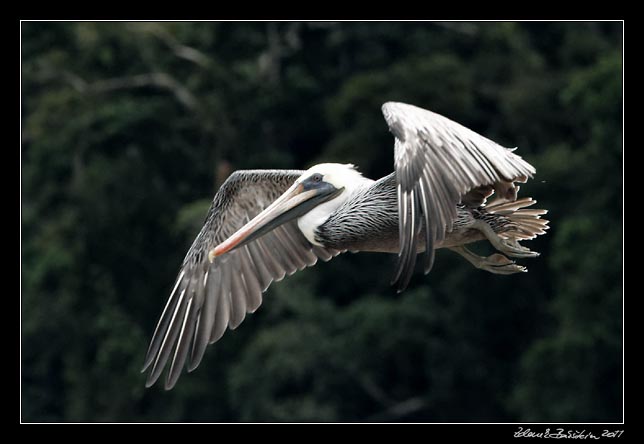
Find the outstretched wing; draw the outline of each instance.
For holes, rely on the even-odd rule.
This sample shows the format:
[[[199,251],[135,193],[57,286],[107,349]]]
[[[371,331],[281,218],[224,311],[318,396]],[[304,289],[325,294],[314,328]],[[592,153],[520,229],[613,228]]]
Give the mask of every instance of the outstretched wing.
[[[294,170],[251,170],[237,171],[230,176],[215,195],[204,225],[185,257],[172,291],[152,338],[142,372],[151,367],[146,383],[148,387],[156,382],[170,359],[170,364],[165,389],[173,388],[187,360],[189,372],[199,365],[206,347],[221,338],[227,328],[234,329],[242,322],[246,314],[254,312],[262,303],[262,294],[270,284],[316,263],[318,258],[327,261],[341,252],[311,245],[300,231],[295,220],[287,223],[242,247],[215,258],[211,264],[207,252],[222,242],[268,206],[289,188],[303,172]]]
[[[400,250],[395,278],[400,292],[406,287],[412,274],[417,252],[416,244],[423,222],[425,227],[426,250],[425,273],[429,272],[433,264],[435,242],[445,239],[445,233],[451,230],[457,211],[456,205],[462,201],[466,204],[482,202],[494,189],[503,199],[516,200],[515,181],[524,182],[535,173],[535,168],[508,149],[443,116],[415,106],[394,102],[387,102],[381,107],[390,130],[395,137],[395,166],[397,181],[400,241]]]

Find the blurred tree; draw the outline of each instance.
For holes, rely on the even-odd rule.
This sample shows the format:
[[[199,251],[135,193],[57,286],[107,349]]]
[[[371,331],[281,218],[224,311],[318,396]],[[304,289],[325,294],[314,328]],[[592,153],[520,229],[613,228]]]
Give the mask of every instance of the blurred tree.
[[[622,286],[622,25],[618,23],[365,22],[317,23],[160,23],[22,22],[22,419],[31,421],[617,421],[621,418]],[[392,171],[392,141],[378,108],[386,100],[407,101],[442,113],[505,145],[520,146],[520,154],[536,166],[539,175],[521,190],[551,210],[552,231],[533,245],[543,256],[530,262],[528,275],[500,277],[477,271],[453,254],[441,251],[431,276],[415,276],[408,291],[398,296],[388,285],[395,258],[376,254],[345,255],[277,283],[265,295],[266,303],[240,327],[208,350],[200,367],[168,393],[158,388],[146,390],[139,369],[151,334],[182,258],[201,225],[212,195],[230,171],[240,168],[302,168],[320,161],[352,162],[372,178]]]
[[[555,210],[567,215],[553,233],[550,268],[557,297],[551,301],[550,311],[557,324],[552,334],[540,340],[524,355],[521,372],[523,382],[517,386],[515,400],[523,420],[564,421],[620,421],[622,417],[622,374],[620,364],[622,349],[622,240],[621,221],[623,190],[620,174],[621,156],[621,62],[620,54],[611,53],[597,56],[597,62],[573,72],[560,97],[564,106],[575,109],[571,130],[584,127],[571,147],[564,145],[542,156],[552,164],[553,180],[563,192]],[[571,167],[578,173],[570,179]],[[551,401],[553,397],[559,400],[555,405]]]

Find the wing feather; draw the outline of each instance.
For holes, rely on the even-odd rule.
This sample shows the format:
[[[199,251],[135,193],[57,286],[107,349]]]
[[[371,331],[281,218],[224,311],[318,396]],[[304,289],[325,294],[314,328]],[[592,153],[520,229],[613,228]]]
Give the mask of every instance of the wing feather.
[[[258,278],[262,291],[266,291],[273,279],[272,275],[267,267],[265,258],[257,242],[252,242],[245,246],[247,249],[252,263],[255,267],[256,272],[255,276]]]
[[[241,323],[245,317],[246,313],[246,298],[247,290],[241,278],[241,274],[243,271],[238,253],[232,257],[234,264],[234,270],[231,274],[231,288],[230,297],[231,307],[229,327],[232,330],[237,328]]]
[[[246,289],[246,307],[248,313],[252,313],[261,305],[262,299],[262,289],[258,279],[257,272],[252,263],[246,246],[245,245],[243,252],[240,256],[241,258],[242,274],[241,276],[244,282]]]
[[[490,186],[510,186],[510,190],[516,190],[511,182],[524,181],[535,173],[535,168],[508,149],[443,116],[415,106],[396,102],[386,102],[382,108],[383,114],[392,133],[395,137],[394,160],[398,186],[400,249],[395,280],[400,291],[406,287],[415,264],[417,248],[416,244],[419,214],[425,228],[425,273],[429,272],[433,263],[433,247],[437,241],[443,240],[447,232],[451,231],[457,214],[457,205],[461,202],[482,204],[489,194]]]
[[[227,328],[235,329],[242,323],[247,313],[253,313],[262,303],[262,294],[270,284],[316,263],[318,259],[327,261],[342,252],[311,245],[294,222],[290,222],[235,250],[216,258],[211,264],[208,260],[208,252],[226,239],[285,192],[303,172],[295,170],[255,170],[234,172],[216,194],[203,227],[185,257],[172,290],[153,335],[144,363],[143,371],[150,369],[146,383],[148,387],[156,382],[165,368],[169,367],[164,388],[169,389],[175,385],[184,367],[192,372],[202,361],[207,345],[220,340]]]
[[[222,266],[221,286],[219,289],[219,295],[217,299],[217,304],[215,312],[215,319],[208,343],[211,344],[215,342],[222,337],[228,325],[230,318],[231,305],[230,301],[231,293],[231,276],[232,270],[230,266]]]
[[[197,326],[193,340],[193,343],[188,366],[188,371],[193,371],[198,366],[202,359],[207,345],[209,343],[211,331],[215,321],[215,314],[218,298],[220,294],[218,290],[221,280],[221,267],[213,267],[209,271],[206,280],[204,292],[204,302],[202,307],[199,312],[197,319]]]

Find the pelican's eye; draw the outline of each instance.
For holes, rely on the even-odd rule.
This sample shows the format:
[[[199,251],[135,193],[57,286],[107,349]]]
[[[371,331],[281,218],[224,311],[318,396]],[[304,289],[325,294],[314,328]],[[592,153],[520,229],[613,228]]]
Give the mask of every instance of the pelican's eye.
[[[323,179],[323,178],[322,174],[318,173],[314,173],[310,178],[311,182],[318,183],[322,181]]]

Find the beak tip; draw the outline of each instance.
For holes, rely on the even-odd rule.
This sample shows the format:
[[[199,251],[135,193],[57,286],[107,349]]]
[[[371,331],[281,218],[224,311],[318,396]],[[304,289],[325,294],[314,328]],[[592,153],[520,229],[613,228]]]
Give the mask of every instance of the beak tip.
[[[219,255],[216,248],[211,250],[210,251],[208,254],[208,259],[211,264],[218,255]]]

